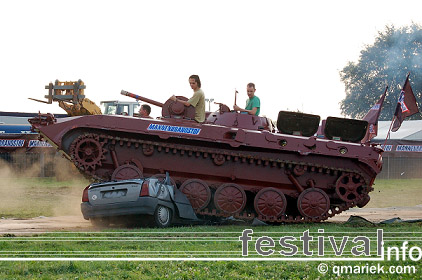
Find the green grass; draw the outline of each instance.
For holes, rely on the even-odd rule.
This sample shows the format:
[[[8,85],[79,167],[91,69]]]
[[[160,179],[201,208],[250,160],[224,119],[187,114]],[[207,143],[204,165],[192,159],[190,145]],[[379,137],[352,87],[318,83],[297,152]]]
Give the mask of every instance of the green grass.
[[[267,227],[233,226],[202,226],[165,229],[165,233],[159,229],[135,229],[129,230],[115,229],[94,233],[53,233],[38,235],[31,238],[57,238],[57,240],[48,242],[37,242],[23,241],[24,237],[3,236],[0,240],[0,253],[15,251],[15,256],[23,256],[23,250],[43,253],[50,252],[52,257],[70,257],[57,252],[74,254],[69,256],[102,257],[110,257],[110,252],[114,252],[115,257],[138,257],[153,256],[157,257],[171,255],[176,251],[185,252],[185,256],[197,251],[209,252],[232,252],[234,257],[241,257],[241,242],[236,240],[244,228],[252,228],[254,240],[249,243],[249,253],[254,254],[254,243],[257,237],[265,235],[274,237],[276,253],[272,257],[282,256],[277,253],[281,248],[277,241],[282,236],[292,235],[298,237],[307,229],[316,237],[318,229],[325,229],[325,236],[331,235],[340,238],[345,235],[353,236],[362,235],[371,236],[372,241],[377,228],[383,228],[387,246],[401,246],[404,237],[422,239],[421,224],[403,224],[361,227],[346,225],[324,223],[320,224],[309,224]],[[321,277],[325,279],[337,279],[337,276],[330,272],[325,275],[320,274],[317,269],[319,261],[300,262],[296,261],[207,261],[62,261],[0,262],[0,279],[99,279],[161,279],[165,278],[176,279],[314,279]],[[422,266],[422,262],[406,261],[389,261],[381,262],[383,266],[398,265],[410,265],[415,267],[419,274],[390,275],[386,274],[378,275],[343,275],[339,279],[370,279],[374,277],[382,279],[391,279],[399,276],[403,279],[413,279],[419,277]],[[377,265],[378,262],[324,261],[331,268],[335,265]],[[185,236],[198,239],[204,236],[216,239],[213,241],[180,241]],[[146,242],[120,241],[128,237],[151,238]],[[158,237],[166,237],[163,239],[180,238],[177,242],[154,241]],[[79,241],[73,242],[62,241],[67,237],[80,237]],[[326,254],[332,252],[329,242],[324,242]],[[316,242],[311,242],[310,249],[316,254]],[[409,246],[421,246],[421,241],[412,241]],[[346,254],[355,244],[349,242],[345,249]],[[98,237],[109,237],[109,241],[94,241]],[[218,242],[223,237],[230,237],[230,241]],[[84,251],[86,255],[76,255],[77,251]],[[21,241],[10,242],[10,240],[21,238]],[[163,251],[158,255],[153,255],[155,251]],[[300,250],[297,257],[303,256]],[[96,255],[98,250],[104,254]],[[338,244],[341,240],[335,239]],[[377,248],[373,247],[371,253]],[[146,255],[146,251],[151,253]]]
[[[371,200],[366,207],[369,208],[379,208],[397,206],[399,207],[404,206],[409,206],[422,205],[422,179],[380,179],[375,181],[374,187],[374,191],[370,193]]]
[[[338,237],[359,232],[363,235],[369,235],[365,232],[375,233],[377,228],[384,228],[385,236],[396,238],[386,244],[399,246],[406,238],[417,237],[409,246],[422,247],[422,238],[421,223],[413,224],[396,224],[359,227],[345,224],[322,223],[314,224],[287,225],[266,227],[236,226],[207,226],[177,227],[164,230],[156,229],[108,229],[101,232],[83,233],[72,233],[60,232],[37,235],[30,238],[55,238],[55,241],[24,241],[21,236],[6,235],[0,236],[0,249],[1,257],[39,257],[44,256],[61,257],[152,257],[169,256],[188,257],[195,256],[196,251],[203,251],[206,257],[211,256],[209,251],[224,252],[232,252],[232,255],[219,255],[240,257],[241,243],[237,240],[244,228],[253,228],[255,238],[262,235],[274,237],[276,249],[281,250],[278,240],[281,236],[290,235],[295,232],[297,236],[307,229],[314,234],[319,229],[324,229],[326,233]],[[65,261],[0,261],[0,279],[161,279],[167,277],[173,279],[338,279],[331,271],[324,276],[316,270],[320,262],[279,261],[275,262],[262,261],[258,262],[220,261],[208,262],[190,261]],[[0,205],[0,216],[22,218],[28,217],[62,215],[80,215],[79,205],[83,188],[90,182],[79,178],[59,182],[53,179],[27,178],[0,179],[0,194],[3,199]],[[419,194],[422,180],[377,180],[374,187],[375,191],[370,194],[372,198],[367,207],[412,206],[422,204],[422,198]],[[370,279],[374,277],[384,279],[412,279],[420,277],[422,269],[421,261],[415,262],[407,260],[403,261],[382,262],[382,265],[414,265],[419,273],[415,275],[370,275],[366,274],[356,275],[343,275],[339,279]],[[330,262],[325,262],[330,268],[334,265],[376,265],[377,262]],[[148,237],[149,241],[121,241],[126,237]],[[209,241],[181,241],[186,236],[193,238],[208,237]],[[254,253],[253,241],[249,243],[249,252]],[[99,242],[98,237],[106,237],[112,240]],[[168,239],[177,238],[175,242],[163,241],[158,238]],[[230,237],[232,241],[221,242],[222,237]],[[79,239],[71,242],[62,239],[71,237]],[[325,243],[326,252],[330,251],[329,243]],[[316,250],[316,245],[312,242],[310,249]],[[350,253],[351,243],[346,248]],[[180,251],[181,255],[174,255],[176,251]],[[157,254],[153,255],[153,251],[161,251]],[[23,253],[30,251],[33,255]],[[5,255],[9,250],[11,255]]]

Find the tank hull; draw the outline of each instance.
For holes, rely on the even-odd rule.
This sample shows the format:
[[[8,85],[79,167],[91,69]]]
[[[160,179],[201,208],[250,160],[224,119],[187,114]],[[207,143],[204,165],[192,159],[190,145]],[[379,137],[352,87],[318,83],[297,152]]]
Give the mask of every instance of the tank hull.
[[[245,219],[259,218],[264,221],[277,222],[293,222],[320,221],[351,207],[367,203],[374,179],[381,169],[381,150],[372,146],[347,142],[274,133],[267,130],[252,130],[244,128],[219,125],[212,123],[199,124],[194,121],[173,118],[147,119],[118,116],[95,115],[67,118],[41,125],[33,123],[33,127],[48,141],[77,166],[82,173],[91,178],[102,181],[124,179],[142,176],[147,177],[168,172],[179,188],[186,194],[199,215],[210,216],[233,216]]]

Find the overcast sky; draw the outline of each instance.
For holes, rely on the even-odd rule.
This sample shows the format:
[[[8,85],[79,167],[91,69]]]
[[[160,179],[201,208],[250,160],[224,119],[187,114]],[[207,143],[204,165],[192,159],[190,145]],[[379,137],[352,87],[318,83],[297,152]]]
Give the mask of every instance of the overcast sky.
[[[261,114],[276,119],[279,110],[295,110],[327,116],[340,116],[339,103],[345,96],[344,87],[339,78],[339,71],[350,61],[357,61],[361,50],[368,44],[372,44],[378,32],[383,30],[386,25],[393,24],[398,27],[415,23],[422,23],[422,1],[280,1],[198,1],[74,1],[24,1],[0,1],[0,89],[2,98],[0,111],[64,113],[57,104],[45,105],[26,99],[30,97],[41,99],[48,93],[43,87],[56,79],[67,81],[82,79],[86,85],[85,95],[98,104],[103,100],[131,100],[119,94],[122,89],[159,101],[164,102],[173,94],[189,97],[193,94],[187,79],[192,73],[200,76],[206,97],[232,106],[234,102],[234,89],[239,89],[238,105],[244,107],[246,99],[246,84],[253,81],[256,85],[256,94],[261,100]],[[162,109],[152,106],[153,116],[159,116]],[[218,107],[214,105],[210,108],[214,111]]]

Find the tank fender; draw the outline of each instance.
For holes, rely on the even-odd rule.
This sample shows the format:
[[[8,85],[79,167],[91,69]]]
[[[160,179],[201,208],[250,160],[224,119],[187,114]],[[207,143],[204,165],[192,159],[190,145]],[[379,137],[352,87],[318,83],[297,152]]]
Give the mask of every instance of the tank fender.
[[[176,188],[175,187],[174,203],[178,210],[180,219],[181,218],[194,220],[198,220],[198,219],[190,203],[185,194],[184,194]]]

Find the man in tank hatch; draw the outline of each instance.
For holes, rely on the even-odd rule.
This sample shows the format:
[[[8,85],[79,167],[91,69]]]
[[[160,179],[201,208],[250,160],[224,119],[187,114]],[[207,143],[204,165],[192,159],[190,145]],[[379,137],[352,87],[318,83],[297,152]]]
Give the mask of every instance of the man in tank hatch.
[[[234,110],[238,111],[242,113],[247,113],[251,115],[255,115],[258,116],[260,112],[260,99],[256,96],[255,95],[256,88],[254,83],[249,83],[247,86],[247,94],[249,98],[246,102],[246,106],[245,109],[243,109],[236,105],[233,106]]]
[[[146,104],[142,104],[139,110],[139,116],[143,118],[153,118],[150,115],[151,111],[151,107],[150,106]]]
[[[204,122],[205,120],[205,97],[204,93],[201,88],[201,83],[198,75],[191,75],[189,78],[189,82],[192,89],[194,93],[192,97],[187,101],[182,101],[184,100],[177,99],[175,95],[169,98],[175,102],[179,102],[188,107],[189,106],[193,106],[195,109],[195,120],[200,123]]]

